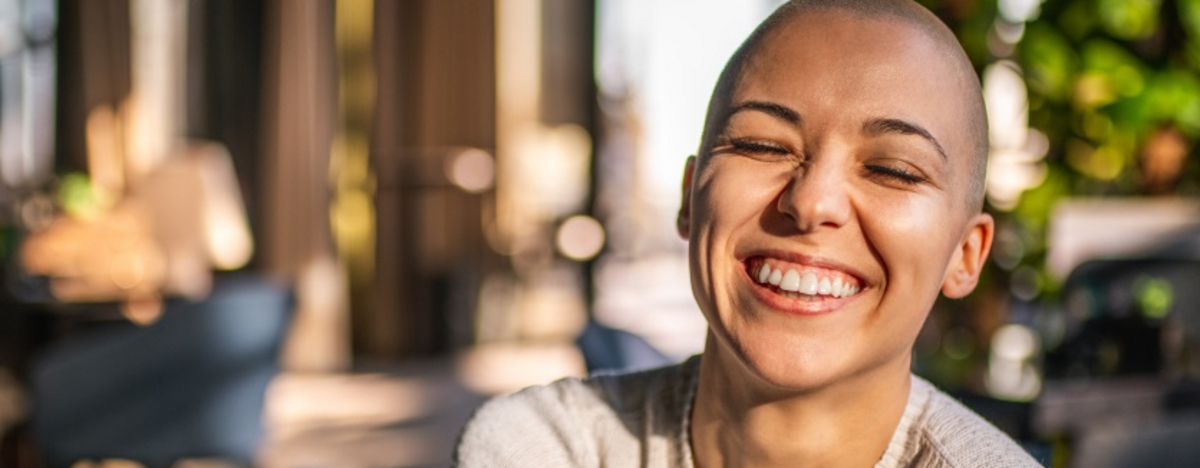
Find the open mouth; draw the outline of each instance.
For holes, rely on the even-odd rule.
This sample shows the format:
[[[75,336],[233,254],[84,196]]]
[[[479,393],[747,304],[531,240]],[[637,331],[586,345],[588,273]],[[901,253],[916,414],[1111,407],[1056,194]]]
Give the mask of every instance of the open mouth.
[[[748,276],[759,285],[783,296],[798,299],[832,299],[847,298],[860,293],[863,288],[862,280],[844,271],[810,265],[798,264],[778,259],[759,256],[748,259],[744,262]]]

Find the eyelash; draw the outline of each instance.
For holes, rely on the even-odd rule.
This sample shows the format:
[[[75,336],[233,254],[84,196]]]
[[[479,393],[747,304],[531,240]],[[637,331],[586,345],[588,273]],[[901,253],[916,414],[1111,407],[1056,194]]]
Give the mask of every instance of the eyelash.
[[[905,185],[917,185],[927,181],[924,177],[901,168],[874,164],[864,166],[875,176],[891,179]],[[756,140],[746,139],[732,139],[729,144],[739,152],[750,154],[787,155],[791,152],[784,147]]]
[[[732,139],[730,143],[737,151],[753,154],[762,154],[783,155],[790,154],[789,150],[781,146],[770,144],[755,140],[743,139]]]
[[[889,178],[906,185],[916,185],[927,181],[925,178],[913,173],[900,168],[878,165],[867,165],[866,168],[874,175]]]

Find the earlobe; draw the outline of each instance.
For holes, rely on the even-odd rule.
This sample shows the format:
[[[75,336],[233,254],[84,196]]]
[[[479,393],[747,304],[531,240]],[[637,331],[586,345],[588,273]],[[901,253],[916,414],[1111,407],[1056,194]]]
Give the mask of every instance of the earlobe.
[[[692,181],[695,168],[695,156],[689,156],[686,161],[684,170],[682,188],[682,198],[677,218],[677,230],[680,236],[686,240],[690,238],[691,192]]]
[[[943,294],[951,298],[960,298],[966,296],[975,289],[989,253],[994,233],[994,221],[990,214],[980,213],[974,217],[955,254],[943,282]]]

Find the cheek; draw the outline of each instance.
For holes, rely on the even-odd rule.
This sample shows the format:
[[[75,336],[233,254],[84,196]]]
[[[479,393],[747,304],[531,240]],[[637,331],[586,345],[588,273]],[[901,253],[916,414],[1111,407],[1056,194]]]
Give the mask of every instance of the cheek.
[[[702,227],[704,222],[718,235],[727,235],[731,231],[757,222],[766,210],[774,209],[774,203],[788,181],[788,172],[786,168],[735,158],[721,158],[711,162],[700,175],[697,181],[697,208],[703,211],[702,219],[696,219]]]
[[[714,161],[698,172],[693,194],[692,235],[689,242],[693,288],[698,300],[706,303],[706,298],[717,303],[727,303],[733,298],[725,297],[728,287],[719,287],[713,282],[732,281],[737,268],[734,248],[742,233],[757,230],[765,210],[774,209],[774,203],[787,179],[782,172],[756,163],[722,158]]]
[[[889,355],[908,353],[929,312],[940,293],[942,282],[952,249],[948,247],[954,220],[945,215],[948,208],[916,203],[892,203],[879,206],[880,213],[863,226],[865,234],[881,259],[885,270],[885,285],[876,311],[868,321],[881,330],[888,330],[891,341],[880,341],[880,347],[891,347]]]
[[[881,205],[869,225],[869,235],[872,243],[885,265],[889,292],[909,299],[920,298],[921,308],[931,305],[941,287],[943,277],[956,244],[959,220],[949,214],[955,210],[947,203],[933,200],[910,199]]]

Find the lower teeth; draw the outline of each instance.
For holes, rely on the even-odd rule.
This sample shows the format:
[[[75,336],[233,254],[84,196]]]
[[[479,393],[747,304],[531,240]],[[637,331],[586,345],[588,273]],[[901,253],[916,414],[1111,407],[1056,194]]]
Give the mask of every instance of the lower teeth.
[[[795,298],[816,298],[827,297],[831,298],[834,297],[830,295],[812,294],[804,294],[799,292],[793,291],[784,290],[776,288],[773,288],[779,293],[788,297]]]

